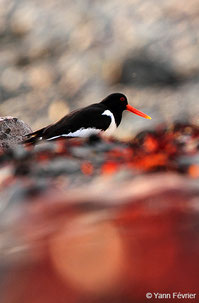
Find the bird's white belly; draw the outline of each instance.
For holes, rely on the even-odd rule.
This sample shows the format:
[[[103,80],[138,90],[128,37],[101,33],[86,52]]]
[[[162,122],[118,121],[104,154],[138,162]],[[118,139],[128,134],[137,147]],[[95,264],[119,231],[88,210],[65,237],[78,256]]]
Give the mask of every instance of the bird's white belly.
[[[56,139],[62,137],[88,137],[88,136],[97,134],[101,132],[101,130],[100,129],[90,128],[80,128],[80,129],[74,132],[70,132],[66,134],[64,134],[57,136],[52,137],[47,139],[47,140],[51,140]]]
[[[80,128],[80,129],[74,132],[71,132],[66,135],[62,135],[64,136],[77,137],[87,137],[91,135],[97,134],[102,131],[100,129],[90,128]]]
[[[117,128],[114,116],[111,112],[112,111],[106,110],[101,114],[104,115],[109,116],[111,118],[111,122],[109,126],[105,131],[104,133],[107,135],[111,135],[116,129]]]

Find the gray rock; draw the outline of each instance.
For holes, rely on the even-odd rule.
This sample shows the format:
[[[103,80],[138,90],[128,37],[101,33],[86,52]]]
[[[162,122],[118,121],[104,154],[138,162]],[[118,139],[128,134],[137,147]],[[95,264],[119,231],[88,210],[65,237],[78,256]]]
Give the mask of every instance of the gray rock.
[[[80,163],[77,161],[72,159],[62,158],[59,158],[52,160],[48,163],[41,164],[37,167],[36,167],[34,172],[36,176],[41,177],[54,177],[62,175],[66,175],[76,173],[80,171]]]
[[[0,117],[0,148],[4,151],[8,150],[9,148],[13,148],[17,145],[22,142],[24,136],[29,133],[32,132],[31,128],[24,122],[20,119],[8,116],[4,117]]]

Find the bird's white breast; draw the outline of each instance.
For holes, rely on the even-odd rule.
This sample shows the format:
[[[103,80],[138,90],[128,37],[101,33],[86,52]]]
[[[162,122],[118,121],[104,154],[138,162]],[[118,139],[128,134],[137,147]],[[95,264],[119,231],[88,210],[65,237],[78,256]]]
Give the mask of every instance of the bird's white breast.
[[[106,136],[107,135],[111,135],[116,129],[117,128],[114,116],[111,112],[110,110],[106,110],[101,114],[104,115],[109,116],[111,118],[111,122],[109,126],[105,131]]]

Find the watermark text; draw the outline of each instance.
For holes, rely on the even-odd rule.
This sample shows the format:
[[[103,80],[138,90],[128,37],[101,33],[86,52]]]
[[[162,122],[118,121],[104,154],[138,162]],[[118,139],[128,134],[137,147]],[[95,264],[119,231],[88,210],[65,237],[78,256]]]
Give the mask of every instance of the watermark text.
[[[153,292],[154,293],[149,292],[145,294],[147,299],[153,299],[151,298],[156,299],[195,299],[196,297],[196,293],[183,293],[179,292],[167,293],[161,293],[155,292],[157,293]]]

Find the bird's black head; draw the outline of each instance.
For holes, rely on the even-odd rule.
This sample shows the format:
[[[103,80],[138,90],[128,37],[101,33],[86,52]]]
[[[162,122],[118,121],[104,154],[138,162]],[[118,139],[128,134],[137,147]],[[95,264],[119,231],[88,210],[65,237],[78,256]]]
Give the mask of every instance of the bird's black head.
[[[151,119],[151,117],[136,109],[130,105],[128,103],[127,98],[124,94],[118,93],[114,93],[109,95],[100,102],[103,104],[113,113],[116,120],[117,126],[121,122],[122,114],[124,110],[126,110],[138,115],[147,119]]]
[[[127,98],[124,94],[118,93],[114,93],[109,95],[101,101],[109,110],[114,113],[115,112],[121,112],[121,113],[125,110],[128,103]]]

